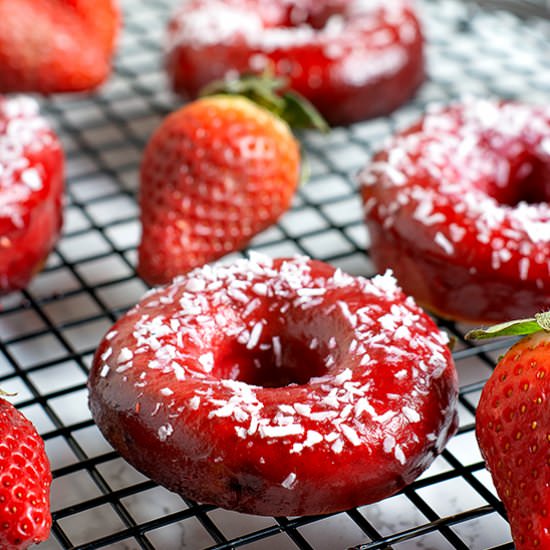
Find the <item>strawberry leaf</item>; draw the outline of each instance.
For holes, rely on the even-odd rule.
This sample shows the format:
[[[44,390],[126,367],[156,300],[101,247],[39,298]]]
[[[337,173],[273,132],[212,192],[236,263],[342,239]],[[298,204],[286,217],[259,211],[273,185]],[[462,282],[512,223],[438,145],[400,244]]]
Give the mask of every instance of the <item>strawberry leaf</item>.
[[[500,337],[521,336],[532,334],[542,330],[550,332],[550,311],[547,312],[535,314],[534,318],[515,320],[498,324],[487,328],[476,329],[469,332],[465,335],[465,340],[480,340]]]
[[[307,99],[296,92],[288,89],[288,83],[286,79],[274,76],[268,71],[260,75],[244,75],[239,78],[214,81],[201,90],[200,96],[205,96],[223,94],[244,96],[283,120],[294,129],[316,129],[326,133],[330,129],[327,123],[313,105]]]
[[[288,91],[282,95],[284,102],[284,109],[280,116],[294,129],[305,128],[313,128],[325,133],[329,131],[330,129],[327,123],[314,106],[305,98],[296,92]]]
[[[285,108],[284,101],[281,96],[277,94],[277,90],[281,89],[285,84],[285,80],[264,76],[244,76],[237,79],[218,80],[211,83],[201,90],[200,97],[223,94],[243,96],[247,98],[278,116]]]

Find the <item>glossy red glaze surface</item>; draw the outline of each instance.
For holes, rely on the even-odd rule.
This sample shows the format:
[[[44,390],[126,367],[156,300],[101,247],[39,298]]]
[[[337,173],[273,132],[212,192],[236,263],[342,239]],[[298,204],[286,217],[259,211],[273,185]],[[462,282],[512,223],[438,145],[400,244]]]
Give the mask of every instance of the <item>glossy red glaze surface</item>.
[[[0,294],[23,288],[27,285],[34,273],[39,270],[58,238],[62,221],[63,169],[63,154],[60,142],[48,125],[38,114],[38,106],[34,100],[22,96],[10,99],[0,98]]]
[[[373,1],[369,3],[352,0],[301,0],[291,3],[281,0],[193,0],[184,4],[171,19],[168,30],[167,68],[175,91],[193,99],[208,82],[245,73],[259,73],[266,70],[288,78],[289,86],[309,99],[332,125],[345,124],[389,113],[411,97],[424,78],[423,39],[416,15],[407,0]]]
[[[456,428],[457,379],[445,337],[412,300],[404,297],[391,276],[376,276],[372,281],[352,277],[323,263],[302,258],[289,260],[256,257],[229,265],[199,268],[165,288],[154,290],[113,326],[96,351],[89,382],[91,414],[107,439],[131,464],[160,484],[187,497],[244,512],[268,515],[300,515],[326,513],[376,501],[394,493],[413,480],[432,462]]]
[[[479,323],[499,321],[529,316],[550,306],[550,109],[541,107],[484,101],[472,101],[429,113],[419,124],[395,137],[389,146],[377,155],[360,176],[371,243],[370,252],[379,272],[391,268],[405,291],[415,297],[419,303],[448,318]]]

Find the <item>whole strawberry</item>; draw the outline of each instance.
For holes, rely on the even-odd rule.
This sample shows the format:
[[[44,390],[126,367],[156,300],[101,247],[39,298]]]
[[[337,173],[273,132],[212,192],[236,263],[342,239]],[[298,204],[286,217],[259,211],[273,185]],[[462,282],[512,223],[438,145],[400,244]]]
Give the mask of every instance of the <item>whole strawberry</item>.
[[[5,550],[18,550],[27,548],[32,544],[47,540],[51,525],[51,518],[49,506],[49,493],[52,476],[42,440],[29,420],[10,403],[0,397],[0,549]]]
[[[165,284],[174,277],[244,247],[252,237],[274,223],[288,208],[300,178],[300,157],[299,144],[293,136],[288,124],[269,110],[277,110],[288,120],[300,123],[310,114],[298,109],[294,96],[284,99],[264,93],[260,85],[259,100],[267,109],[240,95],[219,94],[197,100],[168,116],[153,135],[146,148],[141,167],[140,205],[141,209],[142,237],[138,252],[138,273],[149,284]]]
[[[496,336],[527,335],[510,349],[499,362],[483,390],[476,414],[476,432],[479,445],[499,495],[507,512],[515,545],[517,550],[550,549],[550,311],[531,319],[502,324],[485,331],[474,331],[468,335],[472,338],[486,338]]]
[[[112,55],[120,23],[120,14],[115,0],[0,0],[0,93],[26,91],[46,94],[60,92],[73,92],[93,89],[103,82],[110,72]]]

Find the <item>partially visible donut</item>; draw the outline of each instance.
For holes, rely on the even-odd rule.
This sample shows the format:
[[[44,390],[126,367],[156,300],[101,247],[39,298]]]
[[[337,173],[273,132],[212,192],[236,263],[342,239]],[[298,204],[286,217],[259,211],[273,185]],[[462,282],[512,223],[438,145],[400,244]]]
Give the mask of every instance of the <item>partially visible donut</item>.
[[[199,268],[165,288],[153,290],[133,309],[122,317],[104,338],[95,355],[89,383],[91,412],[106,439],[136,468],[168,488],[190,498],[236,510],[263,515],[298,515],[327,513],[379,500],[392,494],[415,479],[441,451],[456,427],[457,378],[445,337],[412,300],[401,293],[390,274],[370,280],[352,277],[326,264],[304,258],[270,260],[261,256],[227,265]]]
[[[514,103],[471,99],[467,103],[432,109],[418,124],[396,136],[362,173],[360,178],[371,242],[370,253],[380,273],[391,266],[405,292],[414,296],[418,302],[445,317],[479,323],[484,323],[532,316],[535,312],[550,309],[550,108]]]
[[[245,73],[258,73],[268,70],[288,78],[289,86],[309,99],[331,124],[348,124],[359,120],[389,113],[411,97],[424,78],[423,39],[417,17],[408,0],[294,0],[189,0],[175,14],[168,25],[167,66],[174,90],[188,97],[194,98],[201,88],[212,81]]]
[[[44,118],[40,116],[37,102],[30,97],[20,96],[9,98],[0,96],[0,294],[24,288],[36,271],[40,269],[59,236],[62,220],[63,174],[63,152],[59,140]]]

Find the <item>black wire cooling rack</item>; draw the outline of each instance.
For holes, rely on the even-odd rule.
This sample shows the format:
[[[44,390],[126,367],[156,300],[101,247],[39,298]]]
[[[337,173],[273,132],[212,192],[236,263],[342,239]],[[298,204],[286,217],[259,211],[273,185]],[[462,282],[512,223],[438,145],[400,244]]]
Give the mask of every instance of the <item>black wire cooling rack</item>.
[[[0,300],[0,386],[16,393],[15,403],[35,424],[45,439],[53,470],[52,503],[54,521],[52,535],[42,548],[185,549],[342,549],[358,545],[363,549],[513,549],[505,516],[474,440],[474,414],[480,391],[503,347],[500,342],[473,347],[462,340],[466,327],[440,322],[459,342],[454,353],[461,382],[459,432],[429,470],[403,492],[385,501],[327,517],[269,518],[238,514],[191,502],[160,488],[130,467],[106,443],[91,420],[87,407],[86,378],[94,348],[113,321],[142,295],[146,288],[134,273],[135,248],[139,234],[135,196],[141,152],[149,134],[178,102],[170,95],[161,66],[164,23],[175,2],[164,0],[125,0],[125,24],[114,76],[100,92],[91,96],[55,97],[42,101],[43,108],[63,138],[68,160],[66,219],[63,237],[44,270],[25,291]],[[300,189],[290,213],[255,240],[252,247],[270,255],[309,254],[356,274],[373,275],[354,175],[389,134],[417,118],[429,101],[447,102],[464,95],[493,95],[544,102],[550,100],[550,23],[542,18],[523,19],[506,11],[488,10],[455,0],[419,0],[428,40],[429,79],[415,99],[391,116],[333,131],[330,135],[302,134],[312,171],[311,182]],[[514,8],[532,9],[536,2],[516,2]]]
[[[547,0],[470,0],[485,8],[502,9],[508,10],[522,17],[536,16],[550,19],[550,2]]]

